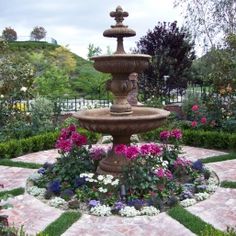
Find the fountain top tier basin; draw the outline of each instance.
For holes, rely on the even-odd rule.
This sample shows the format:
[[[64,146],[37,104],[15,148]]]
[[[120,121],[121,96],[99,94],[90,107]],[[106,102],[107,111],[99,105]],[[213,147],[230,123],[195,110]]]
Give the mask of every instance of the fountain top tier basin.
[[[166,119],[170,112],[165,110],[155,108],[143,107],[132,107],[133,113],[128,116],[111,116],[109,108],[103,108],[88,110],[81,111],[72,115],[79,119],[81,126],[89,130],[105,134],[109,134],[117,136],[122,135],[122,136],[145,132],[159,127]]]
[[[151,56],[142,54],[112,54],[114,55],[106,56],[97,56],[90,58],[95,61],[94,65],[95,69],[101,72],[106,73],[117,74],[121,74],[125,73],[126,74],[130,74],[134,72],[139,73],[140,73],[145,69],[148,67]]]

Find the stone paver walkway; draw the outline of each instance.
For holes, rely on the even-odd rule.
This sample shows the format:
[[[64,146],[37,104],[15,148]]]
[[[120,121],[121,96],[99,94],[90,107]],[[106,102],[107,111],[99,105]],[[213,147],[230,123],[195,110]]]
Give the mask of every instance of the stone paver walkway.
[[[229,161],[220,162],[210,163],[205,166],[207,166],[214,170],[217,174],[220,180],[223,181],[236,181],[236,160],[227,160]]]
[[[219,187],[215,193],[208,199],[190,207],[188,209],[190,212],[198,216],[215,227],[221,230],[226,230],[227,226],[236,227],[236,189],[232,189],[222,188]]]
[[[143,216],[138,216],[134,218],[127,218],[114,216],[108,217],[99,217],[88,215],[84,215],[62,235],[65,236],[79,236],[77,235],[86,236],[101,236],[99,235],[106,236],[155,236],[159,235],[166,236],[170,235],[173,236],[190,236],[195,235],[178,222],[170,217],[166,213],[162,213],[157,216],[153,217]]]
[[[0,166],[0,184],[4,184],[4,188],[0,188],[0,191],[4,191],[12,189],[21,187],[25,187],[26,181],[26,180],[29,176],[31,174],[36,171],[34,169],[30,169],[14,167],[2,166]]]
[[[8,204],[9,203],[14,206],[13,207],[12,209],[5,209],[1,211],[1,214],[8,215],[9,217],[9,222],[15,226],[16,227],[20,227],[23,225],[25,230],[29,234],[34,235],[39,232],[46,228],[47,226],[48,225],[54,221],[61,215],[63,211],[49,206],[44,204],[44,203],[34,197],[27,194],[24,194],[8,200]]]
[[[134,236],[144,236],[148,235],[153,236],[157,235],[170,236],[188,236],[195,235],[178,222],[170,217],[166,213],[162,213],[154,217],[141,216],[133,218],[124,218],[116,216],[106,217],[98,217],[85,214],[66,231],[62,236]],[[9,221],[16,226],[24,225],[27,233],[34,234],[39,232],[61,215],[62,211],[48,206],[30,195],[26,194],[10,199],[9,203],[15,207],[0,212],[9,215]],[[210,198],[191,207],[186,208],[192,213],[200,217],[205,221],[210,223],[217,228],[225,230],[227,225],[232,227],[236,227],[236,189],[218,188],[216,192]],[[36,170],[12,167],[0,166],[0,183],[4,184],[6,190],[25,186],[25,182],[28,176]],[[218,174],[220,181],[227,180],[236,181],[236,160],[206,164]],[[56,150],[49,150],[22,156],[13,160],[42,164],[46,162],[54,163],[59,155]],[[192,160],[225,154],[224,152],[199,148],[185,146],[184,149],[186,157]]]

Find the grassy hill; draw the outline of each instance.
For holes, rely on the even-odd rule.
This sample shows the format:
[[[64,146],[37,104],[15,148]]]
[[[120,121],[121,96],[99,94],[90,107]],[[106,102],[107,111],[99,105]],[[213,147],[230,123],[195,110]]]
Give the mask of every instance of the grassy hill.
[[[33,93],[45,96],[64,96],[71,97],[75,96],[79,97],[82,96],[88,98],[96,98],[105,96],[104,87],[104,83],[110,77],[97,71],[93,67],[93,63],[80,57],[77,55],[71,52],[66,48],[61,47],[58,45],[50,44],[46,42],[25,41],[19,42],[15,42],[9,42],[6,50],[1,54],[3,56],[12,58],[14,65],[21,64],[30,64],[33,68],[35,73],[33,77]]]

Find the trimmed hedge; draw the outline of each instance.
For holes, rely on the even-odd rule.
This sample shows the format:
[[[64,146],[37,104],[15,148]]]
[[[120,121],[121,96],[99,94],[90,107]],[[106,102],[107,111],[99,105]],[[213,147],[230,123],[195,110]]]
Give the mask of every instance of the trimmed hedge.
[[[227,133],[227,132],[208,131],[196,130],[184,129],[183,132],[183,144],[191,146],[216,149],[227,150],[232,149],[230,150],[235,150],[236,148],[236,134]],[[164,130],[163,128],[161,128],[145,133],[141,135],[144,140],[155,141],[159,140],[159,136],[160,132]]]
[[[8,159],[17,157],[28,153],[40,151],[54,148],[55,147],[55,143],[58,137],[59,133],[60,132],[49,132],[47,133],[23,139],[15,140],[11,140],[6,142],[0,143],[0,159]],[[89,144],[90,143],[94,143],[98,142],[99,134],[85,130],[86,129],[79,128],[78,131],[80,133],[87,136]]]
[[[6,142],[0,143],[0,158],[3,159],[8,159],[32,152],[34,152],[54,148],[55,144],[57,138],[59,133],[57,132],[49,132],[51,133],[47,133],[27,138],[23,139],[15,140],[11,140]]]

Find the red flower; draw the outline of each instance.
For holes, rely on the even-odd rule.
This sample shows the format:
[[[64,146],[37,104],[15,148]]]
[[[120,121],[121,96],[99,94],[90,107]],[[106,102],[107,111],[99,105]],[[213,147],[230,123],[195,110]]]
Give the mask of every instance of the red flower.
[[[197,126],[197,121],[192,121],[191,125],[193,128]]]
[[[194,112],[199,110],[199,106],[197,105],[193,105],[192,107],[192,111],[194,111]]]
[[[204,124],[208,123],[207,122],[207,118],[206,117],[202,117],[201,119],[201,123]]]

